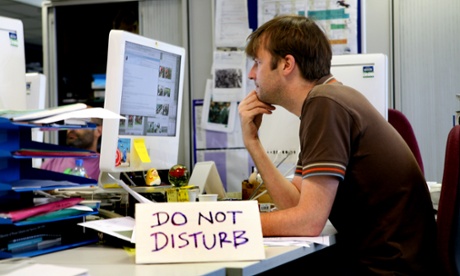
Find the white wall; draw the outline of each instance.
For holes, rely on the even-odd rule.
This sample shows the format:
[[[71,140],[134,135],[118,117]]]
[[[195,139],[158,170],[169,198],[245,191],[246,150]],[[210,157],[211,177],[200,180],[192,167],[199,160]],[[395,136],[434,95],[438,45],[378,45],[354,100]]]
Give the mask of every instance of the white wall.
[[[445,0],[441,3],[427,0],[393,0],[394,4],[395,32],[394,40],[395,52],[395,91],[399,98],[401,110],[409,119],[413,127],[420,147],[425,169],[426,180],[441,182],[444,165],[445,147],[448,133],[453,126],[453,117],[460,106],[459,101],[456,96],[460,91],[458,80],[460,73],[460,18],[457,14],[460,10],[460,0]]]
[[[457,13],[460,9],[460,0],[445,0],[441,4],[427,0],[364,0],[366,15],[366,34],[367,52],[382,52],[388,54],[391,69],[390,76],[393,107],[401,111],[407,116],[413,127],[420,148],[427,180],[441,182],[444,165],[445,147],[448,133],[453,125],[453,117],[460,108],[460,101],[456,96],[460,91],[457,80],[460,73],[460,37],[454,34],[460,34],[460,18]]]
[[[389,68],[393,68],[392,25],[391,15],[392,5],[392,0],[362,0],[362,20],[363,22],[362,27],[364,36],[363,43],[363,53],[382,53],[388,55],[388,64]],[[393,78],[392,70],[389,71],[389,97],[388,106],[393,108],[395,103],[394,99]]]
[[[204,96],[206,80],[211,77],[211,72],[213,49],[213,38],[212,34],[213,28],[213,0],[196,0],[194,1],[190,1],[189,10],[189,26],[190,58],[190,83],[192,99],[204,99]]]

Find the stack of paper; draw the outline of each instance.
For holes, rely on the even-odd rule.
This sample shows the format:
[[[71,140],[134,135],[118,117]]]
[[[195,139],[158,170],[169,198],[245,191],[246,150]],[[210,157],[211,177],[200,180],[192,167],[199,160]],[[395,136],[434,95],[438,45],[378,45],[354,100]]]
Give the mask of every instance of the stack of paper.
[[[66,198],[53,201],[35,206],[7,212],[0,213],[0,218],[11,220],[13,222],[19,221],[31,217],[48,213],[66,208],[73,206],[77,204],[83,200],[83,198]]]
[[[77,122],[77,124],[81,124],[82,120],[89,121],[90,118],[113,119],[124,119],[126,118],[109,110],[100,107],[92,108],[82,103],[75,103],[77,104],[72,104],[49,108],[36,110],[0,110],[0,117],[7,118],[14,122],[38,124],[52,124],[60,121]]]

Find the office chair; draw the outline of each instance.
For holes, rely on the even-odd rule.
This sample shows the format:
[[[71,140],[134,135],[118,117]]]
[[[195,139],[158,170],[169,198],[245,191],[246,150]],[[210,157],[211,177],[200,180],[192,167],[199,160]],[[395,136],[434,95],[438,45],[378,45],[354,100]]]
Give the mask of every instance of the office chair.
[[[418,163],[423,174],[424,170],[423,162],[417,140],[415,134],[411,125],[409,121],[405,115],[401,111],[394,109],[389,108],[388,111],[388,121],[398,132],[406,142],[413,153]]]
[[[448,275],[460,275],[459,269],[460,265],[459,226],[460,220],[459,213],[459,197],[458,188],[460,184],[460,125],[456,125],[451,130],[448,135],[446,147],[443,176],[437,216],[438,241],[438,251],[441,262]]]

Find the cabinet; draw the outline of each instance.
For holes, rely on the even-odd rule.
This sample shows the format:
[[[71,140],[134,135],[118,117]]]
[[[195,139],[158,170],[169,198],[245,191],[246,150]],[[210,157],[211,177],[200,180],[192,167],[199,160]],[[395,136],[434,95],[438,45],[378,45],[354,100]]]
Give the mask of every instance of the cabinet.
[[[39,126],[25,124],[13,123],[8,119],[0,117],[0,214],[13,210],[20,209],[33,205],[34,193],[39,190],[44,191],[62,188],[97,185],[96,180],[43,170],[32,167],[32,157],[41,157],[36,155],[16,154],[21,149],[30,149],[42,151],[51,150],[67,151],[71,148],[32,141],[31,129]],[[73,214],[60,217],[46,218],[39,220],[21,220],[16,222],[6,217],[0,217],[0,259],[4,258],[34,256],[78,246],[85,244],[97,242],[97,234],[85,233],[83,227],[76,225],[80,222],[84,222],[85,216],[98,213],[98,204],[90,206],[93,211],[77,214]],[[14,242],[44,238],[44,243],[33,243],[28,247],[13,247],[20,245]],[[48,127],[47,131],[56,131],[63,127]]]

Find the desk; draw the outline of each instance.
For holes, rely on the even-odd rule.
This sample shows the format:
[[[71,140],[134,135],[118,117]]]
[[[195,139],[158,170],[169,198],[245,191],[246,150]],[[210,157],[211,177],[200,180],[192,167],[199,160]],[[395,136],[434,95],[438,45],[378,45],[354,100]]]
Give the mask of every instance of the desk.
[[[266,271],[304,256],[324,247],[316,244],[309,247],[297,247],[293,246],[281,247],[265,247],[266,256],[265,260],[257,261],[219,262],[156,264],[135,264],[135,256],[129,254],[121,248],[115,248],[98,245],[92,245],[75,248],[39,256],[32,258],[33,263],[46,264],[51,264],[71,267],[86,268],[91,276],[122,275],[131,275],[135,276],[146,275],[207,275],[211,276],[232,275],[252,275]]]
[[[218,262],[186,263],[156,264],[135,264],[135,256],[120,248],[110,247],[99,245],[90,245],[61,251],[39,256],[32,258],[32,262],[40,264],[51,264],[71,267],[86,268],[91,276],[120,275],[140,276],[147,275],[200,275],[219,276],[223,275],[236,276],[241,276],[252,275],[268,271],[276,267],[290,262],[326,247],[327,245],[314,243],[310,247],[284,246],[275,247],[273,246],[265,247],[265,259],[258,261],[240,261]],[[335,239],[336,229],[328,222],[322,232],[323,241],[329,244],[335,243]]]

